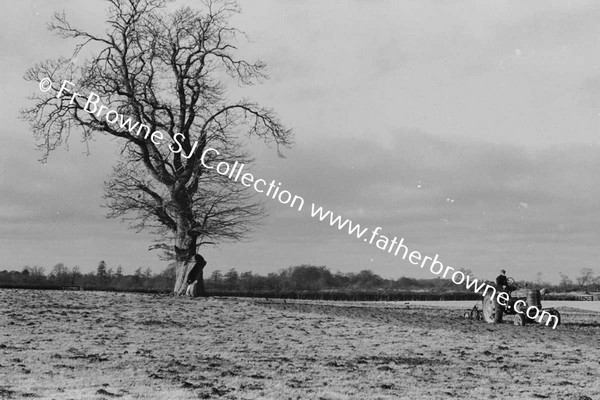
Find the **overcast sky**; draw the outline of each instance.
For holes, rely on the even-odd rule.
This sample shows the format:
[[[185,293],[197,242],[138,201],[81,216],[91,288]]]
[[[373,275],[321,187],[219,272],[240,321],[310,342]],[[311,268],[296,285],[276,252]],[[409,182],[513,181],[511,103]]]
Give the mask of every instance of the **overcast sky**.
[[[517,279],[533,279],[538,271],[548,281],[557,281],[559,271],[575,277],[584,266],[596,270],[600,254],[600,3],[592,1],[378,1],[239,1],[243,11],[232,22],[252,39],[241,47],[246,58],[265,60],[271,78],[259,86],[229,92],[232,99],[244,95],[276,109],[284,123],[295,131],[296,143],[283,160],[257,141],[251,143],[258,160],[252,171],[258,177],[277,180],[288,190],[370,228],[381,226],[385,235],[404,237],[406,244],[457,268],[470,268],[477,276],[493,278],[501,266]],[[165,266],[149,248],[153,237],[136,233],[117,220],[107,220],[102,205],[103,183],[116,159],[114,141],[100,136],[91,146],[92,156],[86,156],[75,134],[68,149],[54,152],[46,165],[41,164],[29,126],[16,117],[38,87],[21,79],[26,69],[42,59],[69,55],[70,44],[50,34],[45,27],[54,11],[64,9],[73,23],[93,31],[102,33],[105,1],[23,0],[5,8],[0,16],[1,82],[0,119],[0,270],[39,264],[49,271],[58,261],[91,272],[102,258],[113,268],[121,264],[128,273],[140,266],[159,271]],[[233,268],[265,273],[304,263],[322,265],[344,272],[370,269],[386,277],[432,277],[429,273],[310,218],[308,211],[298,212],[266,198],[269,215],[246,243],[204,249],[208,271]]]

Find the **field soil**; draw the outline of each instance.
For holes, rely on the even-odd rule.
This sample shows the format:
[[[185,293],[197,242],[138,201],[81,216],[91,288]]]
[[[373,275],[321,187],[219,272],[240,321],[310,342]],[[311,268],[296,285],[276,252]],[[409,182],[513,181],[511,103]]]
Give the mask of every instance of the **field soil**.
[[[600,399],[600,313],[571,307],[559,307],[564,322],[556,329],[538,325],[514,326],[511,319],[499,325],[464,319],[460,308],[406,303],[364,303],[225,298],[195,299],[124,293],[12,290],[0,290],[0,399],[40,398],[47,399],[323,399]]]

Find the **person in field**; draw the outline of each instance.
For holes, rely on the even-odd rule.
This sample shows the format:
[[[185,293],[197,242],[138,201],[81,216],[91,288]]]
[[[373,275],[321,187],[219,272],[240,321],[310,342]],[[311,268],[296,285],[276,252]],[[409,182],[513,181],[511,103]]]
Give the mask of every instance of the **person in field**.
[[[186,295],[194,297],[196,292],[196,286],[201,278],[203,269],[207,263],[204,258],[199,254],[195,254],[195,264],[188,274],[187,279],[187,284]]]
[[[508,286],[508,283],[506,275],[506,272],[503,268],[500,272],[502,273],[496,278],[496,283],[498,287],[498,288],[503,289],[507,286]]]
[[[509,285],[507,275],[506,277],[506,272],[503,268],[500,272],[502,273],[496,278],[496,284],[498,288],[499,289],[505,291],[510,292],[516,289],[516,287],[514,286]]]

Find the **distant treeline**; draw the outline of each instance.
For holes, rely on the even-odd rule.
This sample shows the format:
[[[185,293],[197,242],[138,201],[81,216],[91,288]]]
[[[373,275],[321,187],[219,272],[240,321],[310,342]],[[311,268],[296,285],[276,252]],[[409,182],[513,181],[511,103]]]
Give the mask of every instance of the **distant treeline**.
[[[46,276],[44,267],[26,267],[21,271],[0,271],[0,287],[9,288],[19,288],[89,290],[136,291],[159,292],[167,292],[173,289],[174,281],[174,268],[169,268],[158,274],[153,274],[149,268],[144,270],[140,267],[131,275],[125,275],[121,266],[115,269],[109,268],[105,262],[101,261],[98,265],[96,271],[84,274],[80,272],[80,268],[76,266],[71,269],[62,263],[56,264]]]
[[[279,293],[296,293],[300,294],[317,293],[324,296],[343,296],[355,293],[377,293],[377,297],[386,293],[405,292],[411,291],[441,293],[461,291],[467,291],[446,279],[419,279],[403,277],[396,279],[386,279],[368,270],[364,270],[357,273],[345,273],[339,272],[333,273],[325,266],[302,265],[287,268],[275,273],[270,273],[265,276],[247,272],[240,273],[233,268],[224,273],[219,270],[213,271],[205,280],[205,285],[208,290],[221,293],[234,292],[241,292],[250,293],[264,291]]]
[[[465,294],[473,294],[472,289],[457,285],[449,279],[442,279],[438,277],[429,279],[421,279],[402,277],[395,279],[384,278],[367,269],[356,273],[333,273],[325,266],[302,265],[288,268],[275,273],[270,273],[266,276],[258,275],[248,272],[239,273],[233,268],[224,273],[219,270],[213,271],[205,280],[206,287],[215,292],[242,292],[251,293],[262,290],[273,291],[280,293],[292,292],[302,294],[315,293],[319,296],[353,296],[354,294],[367,293],[372,297],[383,297],[400,293],[404,296],[407,292],[428,297],[455,296],[464,297]],[[546,288],[550,292],[577,292],[600,291],[600,276],[594,276],[594,270],[584,267],[577,278],[573,281],[567,275],[560,273],[560,284],[552,284],[544,281],[540,272],[535,281],[516,280],[519,287],[539,288]],[[496,276],[485,278],[477,277],[468,269],[459,269],[463,274],[479,281],[491,283],[495,282]]]
[[[331,272],[326,266],[300,265],[264,275],[247,272],[239,273],[234,267],[225,272],[214,270],[205,276],[205,287],[210,296],[239,296],[252,297],[366,301],[373,300],[406,301],[415,300],[467,300],[476,299],[480,296],[446,278],[422,279],[403,277],[395,279],[384,278],[368,270],[353,273]],[[78,267],[68,268],[62,263],[56,264],[46,276],[44,268],[36,267],[26,267],[19,271],[0,271],[0,287],[52,289],[130,291],[156,292],[168,293],[173,290],[175,279],[175,267],[171,265],[156,275],[149,269],[138,268],[133,275],[125,275],[121,266],[115,269],[109,268],[105,262],[101,261],[94,272],[83,274]],[[594,277],[592,269],[583,269],[575,284],[565,274],[560,274],[561,280],[560,285],[553,285],[542,282],[540,278],[535,282],[519,282],[520,286],[527,283],[529,287],[545,287],[552,292],[583,291],[600,291],[600,279]],[[472,275],[470,270],[460,270],[466,275]]]

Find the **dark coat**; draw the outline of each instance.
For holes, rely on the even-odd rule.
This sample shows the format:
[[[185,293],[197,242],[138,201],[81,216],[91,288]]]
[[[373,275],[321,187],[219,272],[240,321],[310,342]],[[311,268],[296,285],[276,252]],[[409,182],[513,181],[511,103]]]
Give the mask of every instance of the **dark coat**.
[[[507,276],[500,274],[496,279],[496,283],[498,287],[508,286]]]
[[[190,271],[187,278],[187,284],[192,284],[194,281],[199,280],[200,277],[203,269],[206,264],[206,263],[203,258],[202,261],[197,261],[194,266]]]

